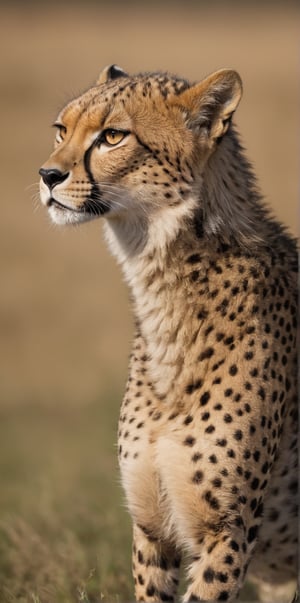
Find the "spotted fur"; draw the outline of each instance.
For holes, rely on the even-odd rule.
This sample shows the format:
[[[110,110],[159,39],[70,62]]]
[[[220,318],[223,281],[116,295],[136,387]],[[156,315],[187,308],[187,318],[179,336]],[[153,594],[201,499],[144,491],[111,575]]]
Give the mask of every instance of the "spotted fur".
[[[283,226],[273,219],[263,204],[253,174],[231,121],[243,91],[238,73],[224,69],[193,85],[185,80],[162,73],[129,75],[113,65],[102,72],[96,85],[65,107],[57,120],[58,136],[55,150],[41,170],[41,197],[55,223],[76,223],[104,215],[107,242],[120,265],[131,291],[136,327],[127,388],[122,405],[119,426],[119,456],[122,479],[133,524],[133,569],[137,601],[173,601],[176,596],[182,555],[187,556],[189,581],[184,600],[230,601],[236,599],[247,575],[254,578],[262,601],[289,601],[294,594],[297,563],[297,516],[296,245]]]

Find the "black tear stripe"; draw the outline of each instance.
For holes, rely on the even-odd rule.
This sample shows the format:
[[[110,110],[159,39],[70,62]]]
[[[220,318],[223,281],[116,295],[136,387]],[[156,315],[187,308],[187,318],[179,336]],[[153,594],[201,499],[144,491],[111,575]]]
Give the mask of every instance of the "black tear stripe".
[[[102,196],[100,187],[97,183],[94,178],[91,170],[90,163],[91,154],[93,150],[101,141],[103,135],[102,131],[101,134],[97,137],[93,143],[87,150],[84,156],[84,163],[85,169],[89,179],[92,188],[90,196],[86,200],[84,206],[86,212],[95,215],[103,215],[108,212],[110,208],[107,203],[101,202],[101,196]],[[154,151],[136,135],[137,140],[140,145],[145,149],[153,156],[155,155]]]
[[[87,150],[84,156],[84,163],[85,169],[89,179],[92,188],[90,196],[86,199],[85,204],[85,212],[95,215],[103,215],[108,212],[110,208],[107,203],[101,202],[101,191],[99,186],[96,182],[93,176],[90,166],[90,160],[92,151],[96,147],[99,142],[100,135]]]

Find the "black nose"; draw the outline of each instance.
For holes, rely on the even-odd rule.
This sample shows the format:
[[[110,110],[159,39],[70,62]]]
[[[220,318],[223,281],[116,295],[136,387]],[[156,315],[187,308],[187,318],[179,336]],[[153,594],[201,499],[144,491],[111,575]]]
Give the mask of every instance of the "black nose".
[[[39,172],[44,182],[49,188],[50,190],[56,186],[56,185],[61,183],[68,177],[69,173],[68,171],[64,173],[57,169],[48,169],[40,168]]]

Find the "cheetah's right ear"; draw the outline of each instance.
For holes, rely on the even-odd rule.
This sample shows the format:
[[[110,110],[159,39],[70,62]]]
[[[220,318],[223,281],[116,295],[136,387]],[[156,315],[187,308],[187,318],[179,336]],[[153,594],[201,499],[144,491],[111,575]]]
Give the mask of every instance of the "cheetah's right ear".
[[[235,70],[223,69],[212,74],[199,83],[189,88],[179,95],[175,101],[175,104],[179,104],[186,114],[187,123],[191,129],[201,132],[205,131],[208,138],[212,143],[220,140],[227,130],[232,116],[238,105],[242,95],[242,82],[240,76]]]
[[[97,85],[103,84],[111,80],[113,80],[122,77],[127,77],[128,75],[124,70],[116,65],[112,65],[106,66],[101,72],[96,82],[96,86]]]

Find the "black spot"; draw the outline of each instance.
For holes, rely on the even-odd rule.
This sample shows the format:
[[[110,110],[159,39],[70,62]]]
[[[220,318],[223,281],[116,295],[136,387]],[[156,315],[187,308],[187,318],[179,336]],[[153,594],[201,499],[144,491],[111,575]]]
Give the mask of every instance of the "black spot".
[[[200,379],[197,380],[191,383],[186,386],[186,390],[185,390],[187,394],[191,394],[196,390],[202,387],[203,383],[204,382]]]
[[[215,427],[213,425],[209,425],[205,430],[205,433],[213,433],[215,431]]]
[[[236,552],[240,551],[239,550],[239,545],[236,541],[232,540],[230,542],[230,547]]]
[[[199,276],[199,271],[197,270],[195,270],[191,272],[190,277],[193,282],[196,282],[198,280]]]
[[[236,455],[234,450],[233,449],[229,449],[227,452],[227,456],[230,458],[235,458]]]
[[[233,435],[234,439],[236,439],[238,441],[242,440],[243,436],[243,434],[241,430],[236,430]]]
[[[249,361],[249,360],[253,359],[254,354],[252,353],[254,352],[248,351],[250,352],[246,352],[244,355],[245,360]]]
[[[140,575],[142,574],[138,574],[138,581],[140,585],[144,585],[144,580],[142,576]]]
[[[223,573],[221,572],[217,572],[216,575],[216,579],[222,583],[227,583],[228,581],[228,574]]]
[[[154,595],[156,591],[155,587],[153,586],[155,585],[150,584],[149,586],[148,584],[146,591],[146,595],[150,597],[154,596]]]
[[[184,441],[183,443],[184,445],[192,447],[195,443],[195,438],[191,436],[187,436]]]
[[[234,563],[234,559],[233,559],[232,555],[228,554],[229,555],[226,555],[224,559],[224,563],[228,565],[232,565]]]
[[[139,549],[138,554],[138,560],[140,564],[144,564],[144,558],[142,553]]]
[[[199,359],[200,361],[211,358],[214,354],[214,349],[212,347],[208,347],[200,354]]]
[[[254,514],[254,518],[259,518],[263,516],[263,514],[264,506],[262,502],[258,505],[258,506]]]
[[[187,263],[193,264],[197,263],[201,261],[200,255],[198,254],[191,254],[187,259]]]
[[[225,397],[230,397],[232,395],[233,391],[231,388],[227,388],[224,392]]]
[[[152,420],[156,421],[160,419],[162,415],[163,414],[159,411],[156,411],[153,415]]]
[[[171,595],[169,595],[163,591],[159,591],[159,596],[162,602],[163,601],[170,601],[168,602],[174,601],[174,597]]]
[[[227,423],[231,423],[232,421],[232,416],[228,413],[227,412],[224,416],[224,421]]]
[[[250,543],[254,541],[257,535],[259,526],[258,525],[254,525],[253,527],[252,525],[248,531],[248,535],[247,538],[248,543]]]
[[[217,477],[212,480],[212,483],[214,487],[219,488],[222,486],[222,481],[221,479]]]
[[[213,454],[209,456],[209,460],[212,464],[216,464],[218,462],[217,458],[215,454]]]
[[[208,311],[205,309],[203,308],[198,312],[197,317],[199,320],[203,320],[207,318],[208,314]]]
[[[193,476],[192,481],[192,482],[196,484],[200,484],[203,480],[204,475],[202,471],[196,471]]]
[[[218,499],[213,496],[212,495],[211,491],[207,491],[204,495],[204,498],[209,505],[212,509],[217,510],[219,509],[219,504]]]
[[[200,398],[200,402],[201,406],[203,406],[207,404],[210,398],[210,392],[207,391],[203,393]]]
[[[229,593],[230,592],[222,590],[224,591],[221,591],[219,595],[217,600],[224,601],[228,600],[229,596]]]
[[[192,462],[196,463],[196,462],[202,458],[202,454],[200,453],[195,453],[192,457]]]
[[[234,522],[237,527],[241,527],[245,525],[244,524],[242,517],[239,516],[235,518]]]
[[[203,412],[201,416],[202,421],[208,421],[209,417],[210,417],[210,413],[208,412]]]
[[[261,386],[258,391],[258,393],[259,397],[263,400],[265,400],[265,391]]]
[[[234,578],[238,578],[240,575],[240,568],[235,568],[232,573],[232,574]]]
[[[258,488],[259,484],[260,483],[258,478],[255,477],[252,481],[251,483],[251,487],[254,491],[255,490]]]
[[[215,573],[213,569],[210,567],[209,567],[204,571],[203,576],[203,578],[206,583],[211,583],[213,582],[215,577]]]
[[[257,505],[257,499],[255,498],[251,500],[250,507],[253,512],[256,509]]]
[[[193,417],[191,415],[187,415],[187,416],[184,420],[184,424],[186,425],[190,424],[193,420]]]
[[[223,359],[219,361],[212,366],[212,371],[216,371],[223,363],[224,365],[225,359]]]
[[[231,376],[235,376],[237,374],[238,370],[236,365],[231,365],[229,369],[229,373]]]
[[[217,545],[218,543],[219,542],[215,541],[212,543],[207,548],[207,553],[210,554],[211,554],[211,553]]]
[[[221,447],[225,447],[227,445],[227,441],[224,437],[224,439],[219,439],[216,441],[216,445]]]

